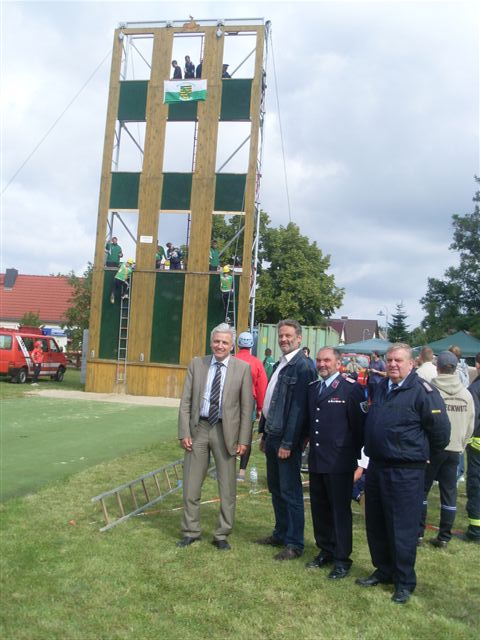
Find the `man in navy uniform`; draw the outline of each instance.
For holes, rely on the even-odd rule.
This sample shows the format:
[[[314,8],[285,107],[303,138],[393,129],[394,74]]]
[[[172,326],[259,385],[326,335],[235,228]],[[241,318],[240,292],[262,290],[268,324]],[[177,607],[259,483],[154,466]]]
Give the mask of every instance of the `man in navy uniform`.
[[[415,373],[411,349],[408,344],[396,343],[388,349],[386,359],[387,379],[379,383],[367,416],[365,427],[365,452],[370,458],[365,490],[366,506],[366,531],[372,562],[376,569],[369,577],[357,579],[356,583],[364,587],[372,587],[382,583],[394,584],[393,602],[405,605],[416,586],[415,562],[416,558],[418,528],[422,507],[426,464],[432,455],[444,449],[450,441],[450,424],[444,403],[438,391]]]
[[[341,355],[335,348],[326,347],[319,350],[316,359],[316,367],[321,379],[309,385],[308,405],[309,409],[309,437],[310,441],[309,464],[310,499],[315,541],[321,552],[308,564],[306,568],[318,568],[333,563],[333,568],[328,575],[328,579],[342,579],[348,575],[352,563],[350,557],[352,550],[352,520],[351,501],[354,475],[363,442],[363,428],[367,407],[363,387],[351,378],[345,378],[340,374]]]

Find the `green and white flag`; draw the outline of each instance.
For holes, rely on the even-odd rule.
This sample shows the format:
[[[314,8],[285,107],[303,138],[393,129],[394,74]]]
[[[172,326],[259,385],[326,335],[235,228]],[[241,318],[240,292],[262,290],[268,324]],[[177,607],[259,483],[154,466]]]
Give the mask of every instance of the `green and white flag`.
[[[182,102],[190,102],[204,100],[206,99],[207,91],[207,80],[195,80],[188,79],[184,80],[164,81],[164,104],[168,104]]]

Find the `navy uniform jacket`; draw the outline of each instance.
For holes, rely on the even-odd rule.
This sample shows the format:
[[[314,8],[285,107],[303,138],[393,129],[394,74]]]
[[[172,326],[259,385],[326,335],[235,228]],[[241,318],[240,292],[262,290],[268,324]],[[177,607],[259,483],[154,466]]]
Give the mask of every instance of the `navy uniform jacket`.
[[[363,428],[366,416],[366,409],[367,405],[363,387],[350,378],[346,379],[339,375],[323,393],[319,398],[321,380],[310,384],[308,392],[310,449],[309,454],[309,470],[314,473],[342,473],[353,472],[356,468],[363,441]]]
[[[402,386],[388,393],[388,379],[378,383],[372,404],[369,409],[365,427],[365,452],[372,462],[385,466],[424,466],[433,454],[444,449],[448,445],[450,438],[450,424],[444,402],[437,390],[412,371],[403,381]]]

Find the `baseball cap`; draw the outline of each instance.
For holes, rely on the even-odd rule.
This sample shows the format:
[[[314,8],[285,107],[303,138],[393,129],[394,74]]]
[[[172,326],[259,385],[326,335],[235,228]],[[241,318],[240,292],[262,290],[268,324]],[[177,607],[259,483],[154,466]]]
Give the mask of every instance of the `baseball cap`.
[[[443,351],[438,354],[436,361],[437,367],[441,369],[442,368],[452,366],[457,366],[458,360],[454,353],[447,351]]]
[[[254,342],[252,334],[248,332],[243,332],[239,335],[238,340],[238,346],[241,348],[249,348],[253,347]]]

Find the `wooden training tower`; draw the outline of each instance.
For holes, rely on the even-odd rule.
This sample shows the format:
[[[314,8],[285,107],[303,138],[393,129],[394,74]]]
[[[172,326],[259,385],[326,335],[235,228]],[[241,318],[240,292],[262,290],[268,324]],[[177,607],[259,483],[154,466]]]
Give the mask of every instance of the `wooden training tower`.
[[[192,356],[208,354],[210,330],[225,319],[217,273],[209,271],[209,254],[212,237],[212,220],[215,215],[240,215],[244,226],[240,236],[242,261],[235,275],[237,333],[248,328],[252,278],[252,251],[258,211],[258,188],[260,173],[260,136],[263,122],[265,82],[264,63],[266,33],[269,24],[260,19],[238,20],[196,20],[123,24],[115,31],[99,202],[88,349],[86,391],[180,397],[188,363]],[[120,303],[110,303],[110,293],[116,269],[105,267],[105,242],[112,233],[112,220],[123,215],[135,216],[135,263],[129,302],[128,341],[119,378]],[[164,104],[164,81],[171,79],[171,63],[182,44],[187,55],[194,38],[200,52],[196,64],[203,58],[201,78],[207,81],[206,101]],[[183,270],[159,270],[154,266],[158,238],[167,242],[161,227],[166,215],[181,214],[188,222],[186,241],[188,256]],[[193,131],[191,172],[165,172],[166,140],[173,123],[190,122]],[[248,136],[241,146],[247,158],[244,172],[228,173],[225,168],[230,158],[219,169],[219,146],[229,140],[228,127],[240,122],[249,127]],[[140,170],[123,170],[118,161],[121,144],[132,141],[142,155]],[[138,52],[148,69],[148,78],[132,79],[126,71],[129,62]],[[250,51],[244,60],[234,57],[231,41],[251,43]],[[227,62],[232,78],[222,79],[222,65]],[[144,140],[137,140],[131,132],[144,131]],[[246,58],[250,71],[242,74]],[[183,68],[183,58],[177,53],[178,63]]]

